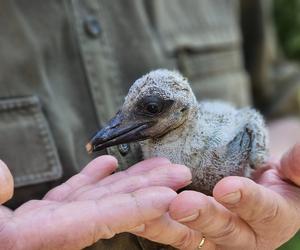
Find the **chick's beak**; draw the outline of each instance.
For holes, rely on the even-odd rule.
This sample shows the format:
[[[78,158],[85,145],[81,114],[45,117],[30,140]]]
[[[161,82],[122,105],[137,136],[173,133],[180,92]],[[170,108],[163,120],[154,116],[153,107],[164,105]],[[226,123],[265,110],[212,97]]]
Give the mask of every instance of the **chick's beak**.
[[[148,122],[134,121],[130,121],[123,116],[120,112],[108,123],[108,125],[99,131],[95,135],[86,146],[86,150],[90,153],[104,149],[108,147],[120,144],[143,140],[147,139],[148,137],[144,131],[152,125]]]

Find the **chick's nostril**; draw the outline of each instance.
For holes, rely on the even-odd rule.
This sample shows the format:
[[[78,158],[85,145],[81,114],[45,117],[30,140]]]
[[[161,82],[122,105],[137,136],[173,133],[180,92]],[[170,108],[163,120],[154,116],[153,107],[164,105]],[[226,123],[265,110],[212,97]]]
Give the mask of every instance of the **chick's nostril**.
[[[111,120],[109,123],[110,124],[106,127],[104,128],[108,130],[111,129],[119,127],[122,122],[122,114],[121,116],[119,111],[116,116],[112,119]]]
[[[114,124],[111,126],[106,129],[112,129],[116,128],[120,126],[120,123],[115,123],[117,124]]]
[[[96,144],[106,140],[110,139],[111,135],[110,130],[103,130],[105,131],[101,131],[95,136],[94,140],[94,144],[95,142]]]

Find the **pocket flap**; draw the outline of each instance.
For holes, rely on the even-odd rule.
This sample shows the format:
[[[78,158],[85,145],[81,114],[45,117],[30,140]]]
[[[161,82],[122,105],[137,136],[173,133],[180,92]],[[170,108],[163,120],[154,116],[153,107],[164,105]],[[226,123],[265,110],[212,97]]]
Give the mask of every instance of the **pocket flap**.
[[[40,183],[57,179],[62,176],[62,169],[54,142],[46,120],[41,108],[39,100],[36,96],[31,96],[27,97],[22,97],[0,100],[0,157],[8,166],[14,177],[15,187],[19,187],[27,185]]]
[[[218,48],[226,46],[233,47],[240,43],[240,34],[238,24],[238,3],[236,0],[224,1],[213,1],[209,0],[195,1],[169,0],[159,1],[161,0],[151,0],[152,8],[151,17],[156,28],[159,36],[167,52],[173,54],[177,52],[175,51],[188,49],[200,51]]]

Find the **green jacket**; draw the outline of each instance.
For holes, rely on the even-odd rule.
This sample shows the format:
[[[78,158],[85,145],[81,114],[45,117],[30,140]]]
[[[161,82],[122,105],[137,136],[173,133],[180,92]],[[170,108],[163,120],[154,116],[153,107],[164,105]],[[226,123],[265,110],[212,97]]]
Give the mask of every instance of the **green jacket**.
[[[239,106],[251,104],[249,79],[243,66],[240,27],[238,20],[238,1],[211,0],[207,1],[181,0],[158,0],[154,1],[130,0],[67,0],[63,1],[1,0],[0,6],[0,157],[9,167],[13,174],[16,188],[14,198],[5,205],[14,208],[29,200],[41,198],[48,190],[78,172],[91,158],[86,152],[84,146],[93,133],[109,120],[115,114],[130,86],[135,79],[151,70],[159,68],[178,69],[190,79],[193,88],[198,98],[216,98],[230,101]],[[129,234],[120,234],[112,239],[99,241],[94,248],[101,249],[162,249],[158,246]],[[137,145],[130,145],[129,149],[114,147],[107,151],[119,159],[121,169],[125,168],[142,158]]]

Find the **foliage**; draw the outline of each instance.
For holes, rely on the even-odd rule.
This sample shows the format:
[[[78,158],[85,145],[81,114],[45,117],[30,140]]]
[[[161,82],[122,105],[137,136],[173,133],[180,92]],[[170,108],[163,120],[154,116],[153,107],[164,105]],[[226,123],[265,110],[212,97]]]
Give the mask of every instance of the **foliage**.
[[[300,14],[299,16],[300,10],[300,0],[274,0],[274,18],[275,24],[277,31],[279,42],[285,54],[290,58],[296,59],[300,59]]]
[[[300,248],[300,234],[298,233],[293,239],[288,242],[278,249],[279,250],[299,250]]]

